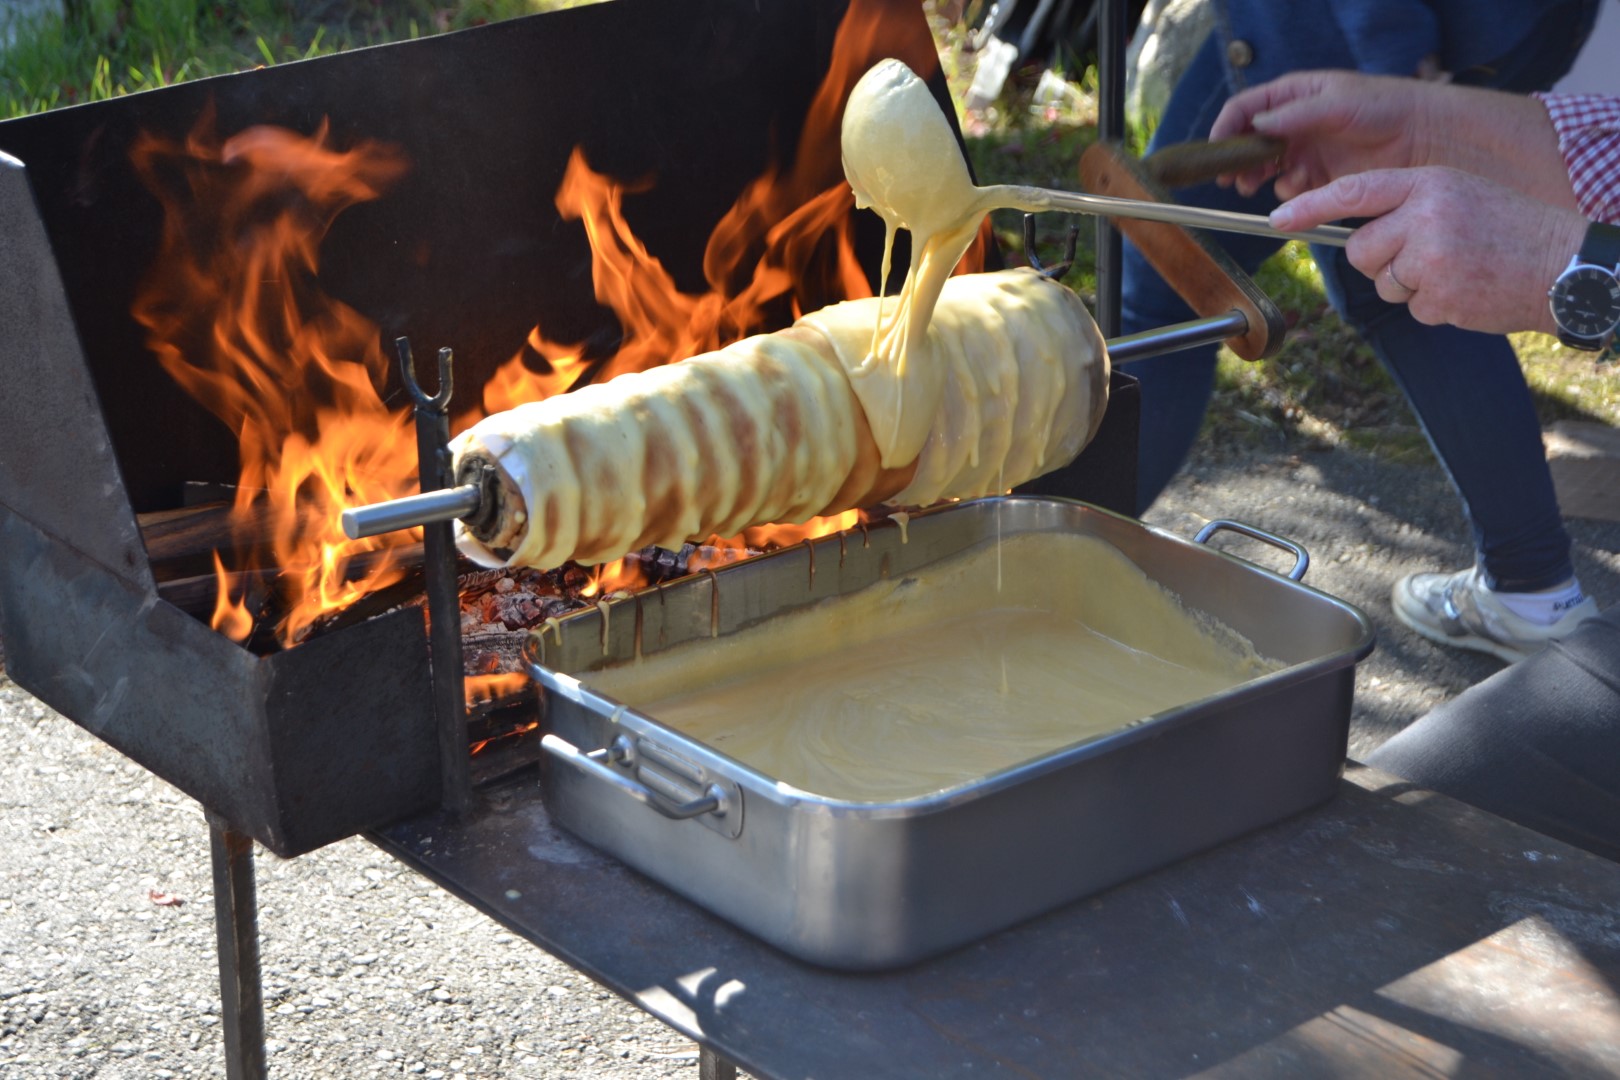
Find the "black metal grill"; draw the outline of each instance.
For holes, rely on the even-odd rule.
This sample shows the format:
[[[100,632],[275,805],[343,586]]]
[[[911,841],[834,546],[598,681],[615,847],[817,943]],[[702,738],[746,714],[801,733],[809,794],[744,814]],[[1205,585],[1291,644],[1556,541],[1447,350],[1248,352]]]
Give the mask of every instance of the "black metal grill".
[[[417,607],[345,624],[291,649],[260,654],[231,642],[164,597],[138,517],[184,506],[188,487],[228,488],[240,471],[234,435],[160,370],[129,310],[159,246],[162,210],[131,167],[130,147],[142,131],[181,140],[207,117],[219,133],[270,123],[307,133],[328,122],[337,146],[366,138],[399,146],[412,169],[386,196],[338,218],[323,242],[321,287],[374,320],[384,341],[408,333],[421,347],[454,346],[460,386],[479,387],[537,322],[554,338],[613,343],[619,328],[594,302],[584,230],[560,219],[551,200],[571,150],[580,145],[597,172],[657,181],[627,208],[635,230],[685,288],[701,289],[704,242],[744,186],[793,145],[830,58],[845,4],[726,0],[625,0],[168,88],[0,123],[0,345],[8,389],[0,398],[0,634],[9,675],[48,704],[199,801],[212,821],[231,1075],[257,1075],[262,1065],[250,843],[288,857],[435,807],[446,770],[436,729],[430,643]],[[1077,465],[1029,486],[1129,513],[1135,500],[1135,382],[1117,375],[1105,427]],[[872,0],[918,48],[934,48],[918,6],[910,0]],[[883,235],[875,215],[858,216],[857,247],[875,279]],[[460,670],[438,672],[438,694],[460,713]],[[469,739],[492,733],[486,717],[473,716]],[[406,401],[396,372],[384,396]]]
[[[13,389],[0,400],[0,631],[16,681],[280,855],[294,855],[431,805],[439,795],[428,642],[414,609],[352,624],[287,651],[254,656],[167,602],[155,580],[136,515],[179,507],[189,484],[230,485],[239,470],[233,435],[158,368],[129,309],[158,247],[162,210],[134,173],[129,149],[142,131],[180,140],[204,121],[226,134],[256,123],[308,132],[330,123],[335,146],[371,138],[400,147],[412,168],[386,196],[340,215],[323,242],[321,287],[374,319],[381,335],[455,346],[458,384],[477,388],[537,321],[553,336],[611,341],[618,329],[591,297],[590,252],[578,225],[560,221],[551,196],[576,144],[599,172],[657,181],[626,208],[635,229],[684,287],[700,288],[704,241],[739,191],[795,140],[833,48],[839,5],[625,1],[189,84],[0,123],[0,214],[0,339]],[[1035,487],[1128,510],[1134,466],[1134,414],[1118,400],[1090,458],[1110,461],[1039,481]],[[901,35],[933,48],[914,4],[884,4]],[[859,245],[875,272],[882,228],[872,214],[857,219]],[[403,402],[396,372],[386,394]]]

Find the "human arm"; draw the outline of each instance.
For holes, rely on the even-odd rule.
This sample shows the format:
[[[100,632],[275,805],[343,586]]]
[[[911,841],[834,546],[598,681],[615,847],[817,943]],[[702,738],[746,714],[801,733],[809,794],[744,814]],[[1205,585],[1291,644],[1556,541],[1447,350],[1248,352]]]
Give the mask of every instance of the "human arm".
[[[1211,139],[1253,131],[1285,138],[1290,144],[1279,164],[1228,178],[1248,195],[1275,176],[1277,195],[1285,200],[1361,170],[1440,166],[1472,173],[1545,203],[1573,209],[1577,204],[1559,149],[1559,137],[1545,107],[1533,98],[1489,90],[1338,71],[1293,73],[1230,98],[1212,127]]]
[[[1546,172],[1555,163],[1562,182],[1520,187],[1408,157],[1413,167],[1345,175],[1298,195],[1273,214],[1273,223],[1290,231],[1346,217],[1375,218],[1357,230],[1346,252],[1352,263],[1375,280],[1385,300],[1408,303],[1414,317],[1429,323],[1446,322],[1486,331],[1554,330],[1544,293],[1579,248],[1589,220],[1620,224],[1620,97],[1548,94],[1516,101],[1515,112],[1502,120],[1501,131],[1511,131],[1537,113],[1553,136],[1550,153],[1544,143],[1532,143],[1518,156],[1528,158],[1533,145],[1536,169]]]
[[[1291,231],[1348,217],[1372,219],[1355,230],[1345,251],[1352,265],[1375,280],[1380,295],[1390,302],[1407,304],[1413,316],[1425,324],[1450,324],[1495,334],[1533,329],[1555,333],[1546,291],[1580,246],[1588,221],[1578,210],[1540,201],[1485,178],[1451,168],[1424,166],[1350,174],[1293,198],[1272,213],[1272,224]]]

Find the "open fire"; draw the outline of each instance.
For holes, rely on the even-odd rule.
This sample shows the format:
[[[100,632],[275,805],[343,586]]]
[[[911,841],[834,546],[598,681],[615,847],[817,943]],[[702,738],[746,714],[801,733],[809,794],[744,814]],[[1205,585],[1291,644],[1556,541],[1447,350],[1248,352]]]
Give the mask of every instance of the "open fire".
[[[926,69],[933,49],[924,15],[910,0],[858,0],[840,43],[847,76],[826,77],[848,0],[813,5],[627,0],[170,87],[0,123],[0,274],[8,284],[0,325],[21,373],[0,406],[0,624],[10,676],[46,703],[283,857],[449,802],[468,743],[501,738],[469,769],[476,784],[528,759],[534,739],[503,740],[516,716],[534,717],[496,678],[471,688],[492,698],[456,714],[434,674],[432,633],[478,665],[532,634],[506,625],[624,589],[617,572],[692,576],[686,564],[731,557],[707,548],[709,524],[620,547],[629,564],[492,575],[465,564],[461,609],[427,627],[420,606],[429,568],[413,537],[358,544],[336,535],[337,508],[413,490],[414,448],[402,445],[404,395],[391,342],[409,334],[422,357],[443,344],[457,349],[456,426],[540,377],[545,394],[601,380],[632,331],[596,300],[584,210],[599,206],[598,247],[619,243],[607,193],[563,221],[554,201],[572,155],[616,184],[626,246],[660,262],[669,307],[689,326],[699,297],[716,294],[685,347],[747,332],[731,300],[763,296],[765,330],[838,299],[838,237],[805,220],[842,196],[838,152],[827,137],[817,157],[798,149],[819,89],[825,134],[853,73],[891,51]],[[860,262],[874,275],[883,231],[874,217],[851,213]],[[292,603],[353,587],[353,602],[292,619]],[[746,249],[726,274],[704,255],[713,231],[716,251]],[[657,264],[631,259],[622,274],[658,281]],[[863,15],[887,37],[849,44]],[[613,383],[617,391],[668,378],[677,368]],[[296,571],[283,548],[295,539],[309,555]],[[488,630],[456,635],[465,614]],[[236,639],[209,628],[216,609]]]
[[[383,197],[410,166],[400,150],[369,140],[338,148],[324,126],[309,136],[261,125],[221,138],[207,117],[183,143],[147,136],[133,150],[138,173],[164,206],[163,244],[133,311],[164,369],[233,431],[240,447],[241,471],[230,513],[230,539],[212,556],[217,593],[210,625],[241,642],[267,619],[280,646],[296,645],[336,612],[406,581],[419,552],[419,531],[351,541],[338,526],[341,508],[408,495],[417,487],[409,411],[383,400],[389,362],[376,324],[320,288],[320,242],[336,218],[354,205]],[[585,343],[558,343],[537,325],[481,389],[477,406],[456,413],[457,432],[492,412],[714,349],[790,321],[810,303],[867,296],[872,290],[852,246],[854,203],[839,164],[838,122],[849,88],[875,60],[895,53],[921,73],[938,66],[931,44],[895,50],[885,36],[885,4],[856,1],[840,26],[832,62],[787,165],[774,165],[744,189],[709,237],[702,263],[707,289],[686,293],[627,223],[625,205],[657,177],[617,178],[597,173],[577,148],[554,197],[563,219],[580,223],[591,245],[594,298],[617,316],[622,336],[611,354],[594,353]],[[476,650],[479,627],[529,627],[602,596],[852,526],[860,518],[855,510],[837,517],[752,529],[735,538],[712,537],[679,553],[645,553],[599,567],[467,575],[463,580],[463,629],[473,641],[468,670],[486,675],[468,694],[499,696],[502,661]],[[958,272],[982,268],[983,235]]]

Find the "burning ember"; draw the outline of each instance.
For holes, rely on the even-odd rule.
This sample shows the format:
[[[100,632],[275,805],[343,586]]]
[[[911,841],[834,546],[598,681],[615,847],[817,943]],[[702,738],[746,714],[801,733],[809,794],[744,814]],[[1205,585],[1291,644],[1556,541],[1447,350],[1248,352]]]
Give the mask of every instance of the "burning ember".
[[[132,152],[139,175],[165,207],[162,244],[133,311],[164,369],[236,434],[242,466],[232,512],[233,544],[213,557],[219,592],[211,625],[241,642],[268,616],[283,647],[298,643],[324,618],[405,578],[421,536],[401,533],[350,541],[337,525],[342,508],[415,492],[416,452],[407,409],[389,407],[382,398],[389,364],[377,325],[320,289],[320,246],[335,218],[351,206],[383,197],[409,167],[399,150],[374,141],[336,147],[325,125],[309,136],[263,125],[221,138],[207,117],[184,142],[144,136]],[[810,306],[871,294],[853,246],[853,199],[840,168],[838,128],[847,91],[874,61],[895,52],[884,43],[884,4],[855,0],[840,28],[830,69],[811,106],[789,166],[771,168],[746,187],[709,237],[703,262],[706,291],[686,294],[627,225],[624,204],[657,178],[626,181],[596,173],[577,148],[554,198],[563,219],[580,223],[592,249],[594,297],[619,318],[623,341],[610,357],[587,357],[580,346],[552,341],[538,325],[481,389],[480,405],[454,418],[457,431],[495,411],[703,352],[784,324]],[[479,626],[533,625],[594,597],[637,588],[650,580],[646,558],[634,557],[594,569],[464,582],[464,628],[476,639]],[[853,513],[793,526],[769,526],[692,548],[678,573],[853,526]],[[913,43],[900,58],[922,73],[938,65],[931,42]],[[960,270],[982,267],[982,239]],[[264,605],[264,582],[271,582],[276,603]],[[475,691],[499,696],[494,683]]]

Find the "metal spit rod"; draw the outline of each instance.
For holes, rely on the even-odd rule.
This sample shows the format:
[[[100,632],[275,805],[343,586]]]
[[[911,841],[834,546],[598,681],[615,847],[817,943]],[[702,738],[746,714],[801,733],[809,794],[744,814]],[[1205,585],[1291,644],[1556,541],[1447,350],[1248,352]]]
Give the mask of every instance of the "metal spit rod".
[[[475,516],[482,509],[483,489],[479,483],[450,487],[376,504],[348,509],[341,513],[342,528],[348,537],[357,539],[403,529]],[[1205,344],[1213,344],[1247,331],[1248,321],[1242,312],[1235,310],[1227,314],[1189,321],[1113,339],[1107,342],[1111,361],[1121,363]]]
[[[433,523],[457,520],[477,512],[482,506],[482,488],[475,483],[344,510],[341,516],[342,527],[348,538],[357,539]]]
[[[482,494],[480,484],[468,484],[405,497],[372,505],[344,510],[341,515],[342,529],[353,540],[436,522],[455,520],[475,514],[481,506]]]
[[[1111,363],[1119,364],[1203,345],[1215,344],[1249,332],[1249,320],[1242,311],[1235,309],[1225,314],[1197,319],[1111,339],[1106,343]]]

